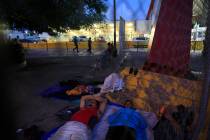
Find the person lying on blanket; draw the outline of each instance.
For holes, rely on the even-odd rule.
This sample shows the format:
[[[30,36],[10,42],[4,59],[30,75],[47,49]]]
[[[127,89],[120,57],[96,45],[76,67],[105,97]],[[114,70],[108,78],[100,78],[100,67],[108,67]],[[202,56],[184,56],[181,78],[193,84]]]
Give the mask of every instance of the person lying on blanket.
[[[152,128],[156,125],[157,121],[158,121],[156,116],[154,113],[148,112],[140,111],[136,109],[132,108],[132,102],[130,101],[126,101],[124,105],[127,107],[120,109],[116,111],[111,115],[109,116],[108,120],[109,124],[109,128],[106,136],[106,140],[152,140],[153,138]]]
[[[79,95],[86,92],[87,93],[88,92],[87,87],[88,86],[83,85],[79,85],[77,86],[73,89],[69,90],[66,91],[66,94],[70,96],[73,95]]]
[[[104,99],[98,96],[94,96],[88,95],[82,97],[80,103],[80,110],[72,115],[71,119],[67,122],[61,127],[58,130],[49,140],[89,140],[89,139],[91,136],[91,130],[92,130],[94,126],[102,115],[105,109],[107,101]]]
[[[88,85],[79,85],[74,88],[69,90],[66,90],[66,94],[70,96],[75,96],[80,95],[84,94],[82,95],[87,94],[94,94],[99,92],[100,90],[100,88],[96,86]]]

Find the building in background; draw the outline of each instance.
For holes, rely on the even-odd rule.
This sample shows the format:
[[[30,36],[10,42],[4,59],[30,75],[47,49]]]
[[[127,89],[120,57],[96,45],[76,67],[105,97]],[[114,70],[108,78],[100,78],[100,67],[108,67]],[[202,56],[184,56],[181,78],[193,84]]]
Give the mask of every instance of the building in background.
[[[114,26],[113,22],[107,22],[105,23],[94,24],[92,27],[85,29],[75,30],[71,30],[66,33],[69,37],[70,41],[73,36],[85,36],[93,38],[93,40],[97,40],[103,37],[106,41],[113,41],[114,35]],[[136,37],[143,36],[149,37],[151,29],[151,21],[145,20],[137,20],[135,21],[126,21],[125,24],[125,40],[128,41],[132,41],[132,39]],[[117,21],[116,28],[116,33],[117,41],[119,41],[119,21]]]
[[[191,41],[204,41],[205,39],[205,35],[207,27],[200,27],[199,24],[196,24],[192,30],[191,35]]]

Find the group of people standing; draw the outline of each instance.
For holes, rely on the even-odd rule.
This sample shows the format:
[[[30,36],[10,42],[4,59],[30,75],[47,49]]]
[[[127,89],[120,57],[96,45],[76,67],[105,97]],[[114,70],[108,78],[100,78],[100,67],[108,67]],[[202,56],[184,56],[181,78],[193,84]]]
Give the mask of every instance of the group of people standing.
[[[113,45],[114,44],[109,42],[107,45],[108,45],[108,47],[106,51],[107,51],[107,53],[114,57],[118,56],[117,55],[117,50],[115,46]]]
[[[75,47],[74,49],[73,47],[73,51],[75,51],[76,49],[77,53],[79,53],[78,42],[78,38],[76,37],[74,37],[73,40]],[[92,51],[92,42],[91,37],[89,37],[88,42],[88,48],[87,53],[88,51],[91,55]]]
[[[113,43],[108,42],[110,43],[106,44],[108,45],[108,47],[106,51],[105,52],[105,53],[113,56],[114,57],[118,56],[117,55],[117,51],[116,47],[114,47]],[[79,42],[77,37],[74,37],[73,40],[75,48],[73,48],[73,52],[74,51],[76,50],[78,54],[79,50],[78,46],[80,46],[78,44]],[[91,55],[92,51],[92,42],[91,37],[89,37],[88,42],[88,46],[87,53],[88,51]]]

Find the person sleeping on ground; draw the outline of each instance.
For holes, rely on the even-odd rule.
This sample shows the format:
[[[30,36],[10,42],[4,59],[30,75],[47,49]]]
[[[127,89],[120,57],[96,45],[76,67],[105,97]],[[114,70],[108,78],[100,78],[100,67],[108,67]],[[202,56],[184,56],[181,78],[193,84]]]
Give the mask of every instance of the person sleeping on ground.
[[[66,90],[65,93],[69,96],[86,95],[89,94],[95,94],[99,92],[100,90],[100,88],[96,86],[88,85],[78,85],[74,88],[69,90]]]
[[[124,105],[127,107],[123,108],[122,108],[118,110],[112,114],[108,117],[109,127],[106,137],[106,140],[152,140],[154,139],[152,129],[156,124],[158,121],[156,116],[154,113],[141,111],[136,109],[132,108],[132,103],[129,99],[128,101],[126,101]]]
[[[91,136],[91,131],[99,119],[102,115],[105,109],[107,101],[104,99],[98,96],[87,95],[82,97],[80,103],[80,110],[74,114],[72,116],[70,120],[71,121],[66,122],[62,127],[60,127],[56,133],[47,140],[89,140]]]
[[[66,91],[66,94],[70,96],[73,95],[74,96],[75,95],[79,95],[85,93],[86,93],[88,92],[87,87],[88,86],[83,85],[79,85],[77,86],[73,89],[69,90]]]

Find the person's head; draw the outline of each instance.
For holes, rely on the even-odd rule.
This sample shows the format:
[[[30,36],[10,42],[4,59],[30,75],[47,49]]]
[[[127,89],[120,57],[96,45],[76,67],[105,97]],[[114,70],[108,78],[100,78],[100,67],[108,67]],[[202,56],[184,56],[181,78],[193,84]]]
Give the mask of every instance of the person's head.
[[[130,100],[126,100],[124,104],[124,106],[129,108],[133,107],[133,102]]]
[[[108,132],[106,136],[106,140],[135,140],[136,138],[135,129],[125,126],[116,126],[112,127],[109,127],[109,128]]]
[[[98,108],[99,104],[96,100],[92,99],[90,100],[88,100],[86,106],[87,107],[94,107]]]
[[[91,37],[89,37],[89,40],[91,40]]]
[[[107,43],[108,47],[111,46],[111,43],[109,42]]]

